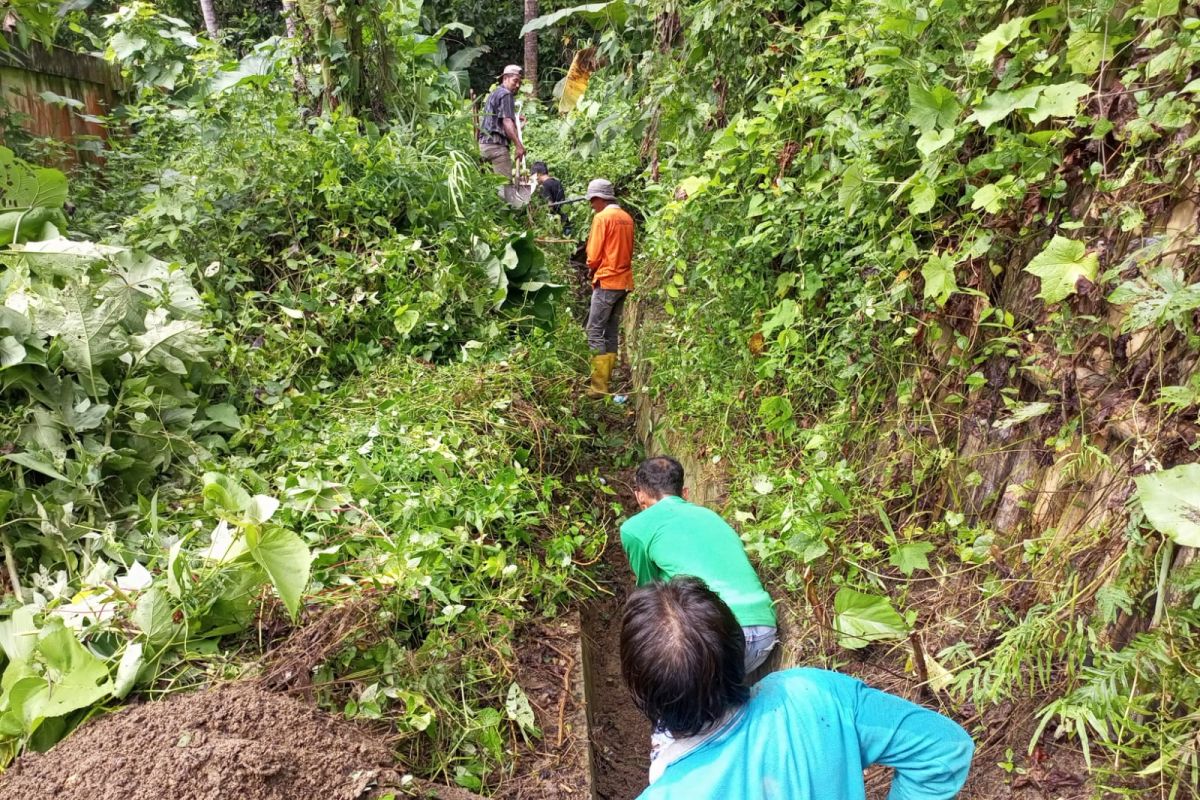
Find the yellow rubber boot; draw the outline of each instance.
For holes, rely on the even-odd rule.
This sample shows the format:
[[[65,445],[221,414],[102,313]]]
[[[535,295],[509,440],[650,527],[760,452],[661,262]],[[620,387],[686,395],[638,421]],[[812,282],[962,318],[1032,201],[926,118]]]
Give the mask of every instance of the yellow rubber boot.
[[[587,396],[591,398],[601,398],[607,396],[610,378],[616,354],[602,354],[591,356],[591,373]]]

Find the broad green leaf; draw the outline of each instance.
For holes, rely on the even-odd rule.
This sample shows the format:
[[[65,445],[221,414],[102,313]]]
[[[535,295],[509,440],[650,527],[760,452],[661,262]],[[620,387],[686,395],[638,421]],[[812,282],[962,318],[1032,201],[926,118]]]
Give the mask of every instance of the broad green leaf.
[[[44,458],[28,452],[6,454],[3,458],[48,477],[70,483],[71,479],[61,473],[51,462]]]
[[[935,152],[953,141],[955,137],[955,132],[953,128],[948,128],[940,131],[932,130],[933,129],[923,131],[916,142],[916,146],[919,152],[927,159],[933,152]]]
[[[131,336],[135,359],[138,364],[155,364],[174,374],[187,375],[189,365],[202,363],[210,349],[205,330],[196,321],[184,320],[163,321],[162,314],[151,312],[146,319],[147,332]]]
[[[1075,117],[1078,111],[1079,99],[1092,92],[1088,85],[1078,82],[1061,83],[1043,87],[1034,108],[1029,114],[1029,118],[1032,123],[1037,124],[1049,117]]]
[[[183,631],[183,626],[174,623],[174,609],[168,594],[158,586],[153,586],[138,597],[132,617],[134,623],[145,637],[147,642],[154,647],[159,647],[170,642]]]
[[[242,423],[235,407],[231,404],[214,404],[206,408],[204,412],[207,418],[223,425],[235,431],[242,429]]]
[[[1049,402],[1041,401],[1034,401],[1010,406],[1012,413],[1009,417],[993,422],[993,427],[998,430],[1006,430],[1043,415],[1051,411],[1055,406]]]
[[[1024,270],[1040,278],[1041,286],[1038,296],[1048,303],[1060,302],[1075,292],[1079,279],[1095,280],[1099,264],[1097,255],[1087,253],[1085,244],[1056,235],[1038,255],[1031,260]]]
[[[769,396],[763,398],[760,403],[759,414],[764,426],[767,430],[777,432],[782,431],[790,425],[793,419],[794,409],[789,399],[782,396]]]
[[[108,404],[93,403],[86,398],[76,404],[64,403],[61,410],[63,421],[70,430],[77,433],[92,430],[100,426],[111,409]],[[63,386],[70,386],[65,381]]]
[[[927,554],[936,549],[933,544],[926,542],[909,542],[892,549],[888,562],[899,569],[905,576],[911,576],[917,569],[927,571],[929,567]]]
[[[534,712],[524,691],[517,683],[513,681],[508,690],[505,707],[508,718],[518,723],[522,730],[532,736],[540,736],[540,732],[537,726]]]
[[[930,131],[936,129],[950,129],[954,127],[961,109],[958,99],[952,91],[941,85],[934,86],[933,90],[927,90],[916,84],[910,83],[908,87],[910,108],[908,119],[915,128],[921,131]]]
[[[938,306],[943,306],[950,296],[958,289],[955,276],[955,260],[947,255],[935,254],[929,257],[921,269],[921,273],[924,283],[923,298],[928,299],[934,299]]]
[[[59,618],[51,618],[39,636],[37,649],[44,659],[48,687],[36,698],[36,710],[40,717],[55,717],[89,706],[111,694],[113,688],[105,662],[86,650]],[[31,703],[35,701],[32,697],[26,704]]]
[[[1146,516],[1155,529],[1179,545],[1196,548],[1200,546],[1200,464],[1192,463],[1136,477],[1137,495]]]
[[[910,201],[908,207],[909,214],[918,215],[926,213],[933,209],[937,199],[937,190],[934,185],[926,181],[922,181],[915,185],[910,194]]]
[[[249,508],[251,501],[251,497],[237,481],[221,473],[210,472],[204,474],[202,479],[203,485],[202,493],[206,501],[205,508],[211,510],[214,506],[230,514],[240,517]]]
[[[985,129],[1005,118],[1017,110],[1034,108],[1042,88],[1039,86],[1025,87],[1012,91],[997,91],[987,96],[968,118],[968,121],[975,121]]]
[[[84,388],[92,398],[99,398],[107,393],[108,384],[101,372],[102,368],[127,351],[121,324],[127,312],[127,305],[116,298],[108,298],[96,304],[92,293],[83,283],[76,283],[61,291],[48,290],[35,318],[40,327],[49,335],[58,339],[63,351],[63,364],[79,375]]]
[[[0,648],[10,662],[27,662],[34,651],[37,641],[38,628],[34,622],[34,615],[38,612],[34,605],[25,605],[15,609],[7,619],[0,620]]]
[[[1078,30],[1072,33],[1067,40],[1067,62],[1074,73],[1082,75],[1092,75],[1098,68],[1101,62],[1111,60],[1115,54],[1114,46],[1127,37],[1118,39],[1111,34],[1101,31]]]
[[[109,273],[114,280],[105,286],[105,292],[112,293],[117,286],[127,294],[138,293],[141,300],[150,300],[155,306],[165,306],[178,316],[189,317],[199,317],[204,313],[205,305],[192,283],[187,270],[182,265],[166,262],[144,253],[123,248],[105,247],[102,251],[103,257],[110,266]]]
[[[1002,24],[979,39],[970,59],[972,63],[990,66],[999,54],[1020,35],[1026,22],[1026,17],[1017,17]]]
[[[990,183],[979,187],[972,197],[971,209],[976,210],[982,209],[991,214],[997,214],[1004,209],[1012,195],[999,185],[995,183]],[[1011,176],[1005,176],[1012,185]]]
[[[26,349],[22,343],[12,336],[0,337],[0,369],[7,368],[17,365],[23,362],[27,354]]]
[[[251,556],[266,572],[292,617],[298,614],[302,592],[308,583],[312,557],[307,545],[294,533],[282,528],[271,526],[257,533],[251,525],[246,532],[246,538],[249,544]]]
[[[39,208],[61,208],[66,202],[68,187],[66,175],[57,169],[38,168],[16,157],[12,150],[0,146],[0,209],[6,211]]]
[[[623,25],[628,16],[625,0],[608,0],[604,2],[597,2],[558,10],[551,13],[537,17],[525,23],[519,33],[519,37],[523,37],[528,33],[554,26],[573,15],[579,15],[591,22],[598,24],[609,21],[618,26]]]
[[[834,627],[838,634],[838,645],[848,649],[858,649],[876,641],[903,639],[908,631],[903,619],[895,610],[886,597],[862,593],[844,586],[836,593]]]
[[[1132,18],[1153,21],[1178,14],[1180,7],[1180,0],[1145,0],[1141,4],[1135,7],[1131,13]]]
[[[134,642],[127,645],[118,666],[117,673],[112,692],[112,696],[118,700],[124,699],[132,689],[136,683],[138,675],[145,662],[143,656],[143,645],[139,642]]]
[[[139,36],[127,34],[123,31],[118,31],[109,41],[109,46],[105,57],[119,62],[127,60],[139,52],[148,45],[148,41]]]

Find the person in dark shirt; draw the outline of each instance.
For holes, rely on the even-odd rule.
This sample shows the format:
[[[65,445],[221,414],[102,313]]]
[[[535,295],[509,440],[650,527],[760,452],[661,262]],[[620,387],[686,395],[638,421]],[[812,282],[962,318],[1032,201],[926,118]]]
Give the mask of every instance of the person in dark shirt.
[[[495,173],[509,178],[513,177],[513,155],[518,161],[525,156],[525,150],[517,129],[514,96],[521,86],[522,72],[518,65],[508,65],[503,71],[500,85],[489,94],[484,104],[478,141],[481,158],[492,166]],[[515,152],[510,154],[511,146],[515,146]]]
[[[542,196],[550,203],[562,203],[566,198],[565,191],[560,181],[549,174],[547,164],[541,160],[532,164],[530,168],[539,185]],[[563,234],[569,238],[574,232],[564,206],[560,205],[554,208],[561,221]]]

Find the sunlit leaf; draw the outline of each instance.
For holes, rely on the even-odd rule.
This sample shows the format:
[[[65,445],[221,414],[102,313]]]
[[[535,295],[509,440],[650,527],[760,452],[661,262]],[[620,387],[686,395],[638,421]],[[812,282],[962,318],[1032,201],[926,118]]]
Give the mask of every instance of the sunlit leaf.
[[[1200,464],[1185,464],[1173,468],[1135,477],[1137,496],[1147,518],[1155,529],[1178,544],[1189,547],[1200,547]]]
[[[1041,288],[1038,296],[1048,303],[1056,303],[1075,293],[1078,281],[1082,279],[1094,281],[1099,267],[1098,256],[1093,253],[1088,253],[1085,245],[1081,242],[1056,235],[1037,256],[1030,261],[1025,270],[1041,279]]]
[[[866,594],[843,586],[837,593],[834,602],[835,610],[834,627],[838,634],[838,645],[848,649],[858,649],[876,641],[903,639],[908,632],[905,622],[886,597]]]

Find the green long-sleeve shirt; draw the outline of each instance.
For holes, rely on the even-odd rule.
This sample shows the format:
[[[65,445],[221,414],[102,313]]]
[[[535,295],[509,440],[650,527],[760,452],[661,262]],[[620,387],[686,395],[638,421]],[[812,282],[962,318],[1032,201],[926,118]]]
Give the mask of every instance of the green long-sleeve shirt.
[[[717,513],[669,494],[621,525],[621,542],[639,586],[658,580],[668,580],[678,575],[693,576],[702,579],[730,608],[741,626],[777,626],[771,598],[763,588],[735,531]]]

